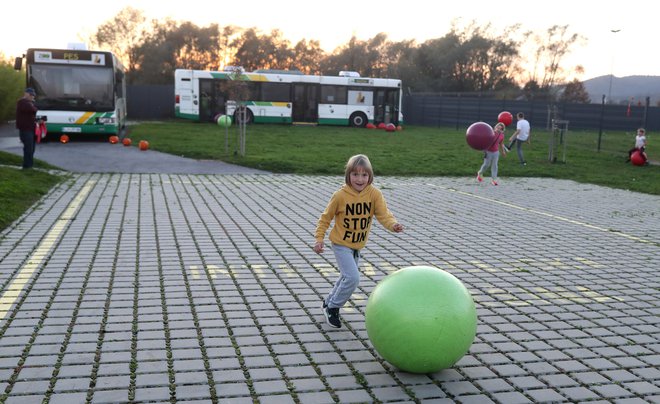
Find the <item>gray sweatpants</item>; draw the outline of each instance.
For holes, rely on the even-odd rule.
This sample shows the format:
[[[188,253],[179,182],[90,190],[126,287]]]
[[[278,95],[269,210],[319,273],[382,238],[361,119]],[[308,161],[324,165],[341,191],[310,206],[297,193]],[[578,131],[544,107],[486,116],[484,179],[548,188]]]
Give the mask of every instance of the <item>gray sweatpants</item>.
[[[341,308],[348,301],[358,285],[359,281],[359,271],[358,267],[360,255],[359,251],[340,245],[333,244],[332,248],[336,258],[340,276],[326,299],[326,303],[329,308]]]
[[[483,174],[486,169],[490,166],[491,170],[491,178],[496,181],[498,174],[498,169],[499,151],[491,152],[486,150],[483,164],[479,170],[479,172]]]

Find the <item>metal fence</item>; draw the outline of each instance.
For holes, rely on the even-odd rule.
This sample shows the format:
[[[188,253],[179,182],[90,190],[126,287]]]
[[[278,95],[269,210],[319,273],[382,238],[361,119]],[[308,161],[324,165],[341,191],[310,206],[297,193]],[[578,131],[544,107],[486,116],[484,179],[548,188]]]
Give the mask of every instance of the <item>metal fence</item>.
[[[430,126],[454,126],[458,129],[466,127],[477,120],[495,124],[499,112],[508,111],[514,115],[522,111],[533,126],[550,128],[552,119],[568,120],[572,129],[632,131],[639,127],[644,127],[651,131],[660,130],[660,107],[650,107],[648,103],[629,105],[550,103],[546,101],[497,100],[473,95],[465,96],[458,94],[447,95],[437,94],[411,94],[403,97],[403,110],[405,123],[409,125]]]
[[[477,121],[495,123],[500,112],[509,111],[514,115],[522,111],[533,126],[539,128],[550,128],[552,119],[569,120],[571,129],[633,131],[638,127],[644,127],[649,131],[660,131],[660,107],[650,107],[648,103],[629,105],[581,104],[551,103],[546,101],[496,100],[486,96],[454,94],[449,95],[437,94],[411,94],[403,97],[403,110],[405,123],[409,125],[430,126],[454,126],[458,129],[464,128]],[[138,119],[153,120],[174,118],[174,85],[129,85],[127,89],[128,119]]]
[[[127,88],[127,114],[129,120],[139,119],[150,120],[169,119],[174,118],[174,85],[129,85]]]

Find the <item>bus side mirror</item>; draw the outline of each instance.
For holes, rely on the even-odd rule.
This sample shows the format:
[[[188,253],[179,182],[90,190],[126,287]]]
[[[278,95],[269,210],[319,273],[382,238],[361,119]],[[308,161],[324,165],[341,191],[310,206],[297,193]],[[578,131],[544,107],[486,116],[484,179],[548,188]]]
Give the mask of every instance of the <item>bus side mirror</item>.
[[[14,69],[20,71],[22,68],[22,62],[23,58],[21,57],[16,57],[14,63]]]

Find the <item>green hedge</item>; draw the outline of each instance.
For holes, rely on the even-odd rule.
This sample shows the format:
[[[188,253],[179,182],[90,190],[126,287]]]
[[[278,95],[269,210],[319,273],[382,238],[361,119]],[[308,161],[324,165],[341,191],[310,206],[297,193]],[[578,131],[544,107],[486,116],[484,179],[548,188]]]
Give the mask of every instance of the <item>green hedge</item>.
[[[25,81],[24,71],[15,71],[11,62],[0,60],[0,122],[3,123],[9,120],[15,120],[15,113],[16,103],[23,93]]]

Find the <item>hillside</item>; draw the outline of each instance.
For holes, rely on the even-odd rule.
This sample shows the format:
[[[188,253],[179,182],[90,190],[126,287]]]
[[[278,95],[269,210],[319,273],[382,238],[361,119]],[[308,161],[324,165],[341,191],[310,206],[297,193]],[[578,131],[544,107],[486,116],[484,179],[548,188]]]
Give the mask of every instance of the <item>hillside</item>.
[[[634,103],[640,102],[644,103],[646,97],[650,97],[650,105],[655,107],[660,101],[660,76],[634,76],[618,77],[609,75],[605,75],[584,81],[583,84],[590,96],[592,103],[600,103],[603,95],[607,96],[609,92],[610,78],[612,78],[611,97],[612,103],[623,104],[627,104],[632,96]]]

